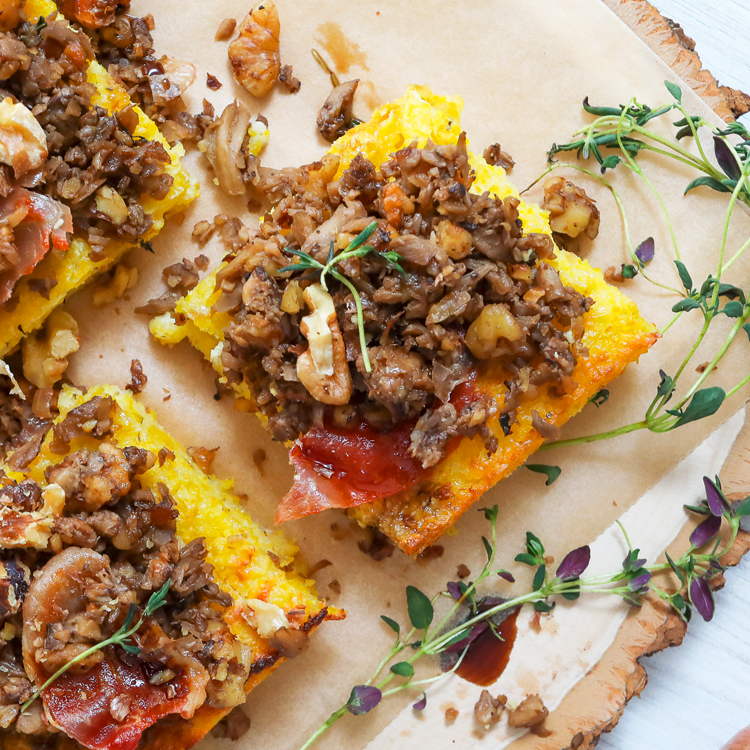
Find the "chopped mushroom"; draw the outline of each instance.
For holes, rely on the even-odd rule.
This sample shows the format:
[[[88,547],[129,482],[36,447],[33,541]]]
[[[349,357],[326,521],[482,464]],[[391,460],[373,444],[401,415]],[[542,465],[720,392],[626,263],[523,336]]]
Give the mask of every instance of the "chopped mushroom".
[[[507,171],[510,171],[514,167],[515,163],[513,159],[508,153],[503,150],[498,142],[487,147],[483,153],[483,157],[487,163],[493,166],[500,166]]]
[[[237,82],[244,86],[251,95],[259,98],[268,95],[279,75],[280,69],[279,42],[280,28],[278,12],[272,0],[261,0],[241,22],[237,38],[229,46],[228,55]]]
[[[245,106],[235,100],[232,104],[228,105],[220,117],[207,128],[201,146],[215,174],[222,192],[232,196],[245,194],[245,184],[242,173],[245,162],[242,152],[243,147],[248,137],[248,129],[252,116]]]
[[[317,127],[323,138],[329,142],[334,141],[353,126],[353,98],[358,85],[358,78],[351,81],[345,82],[334,88],[319,112],[317,119]]]

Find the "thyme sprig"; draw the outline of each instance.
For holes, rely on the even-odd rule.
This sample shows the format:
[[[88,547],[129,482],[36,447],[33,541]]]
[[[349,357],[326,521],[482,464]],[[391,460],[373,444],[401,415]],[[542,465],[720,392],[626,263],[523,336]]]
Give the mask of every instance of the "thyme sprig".
[[[361,257],[375,251],[373,246],[364,244],[378,227],[377,221],[373,221],[353,239],[341,253],[335,255],[335,242],[331,241],[328,255],[325,264],[321,263],[310,255],[300,250],[290,248],[286,250],[299,258],[298,262],[281,268],[279,273],[288,272],[309,271],[313,275],[320,273],[320,282],[324,289],[328,292],[327,277],[329,275],[347,287],[352,294],[355,304],[361,351],[366,372],[370,373],[372,369],[368,354],[364,323],[364,315],[361,297],[354,284],[336,269],[337,265],[350,258]],[[376,254],[385,261],[387,265],[405,276],[407,274],[400,264],[403,260],[400,255],[391,251]],[[306,274],[304,278],[309,278],[310,274]]]
[[[714,615],[714,602],[709,580],[724,570],[721,559],[734,545],[742,517],[750,515],[750,498],[734,505],[729,503],[718,480],[705,477],[706,499],[697,506],[685,506],[688,511],[707,516],[693,531],[688,549],[676,560],[666,554],[666,562],[647,565],[638,548],[633,548],[625,530],[619,522],[628,550],[620,568],[612,573],[581,578],[590,564],[591,547],[583,546],[568,553],[553,571],[540,538],[528,531],[524,550],[514,560],[535,570],[530,590],[507,599],[491,595],[479,596],[479,585],[498,577],[515,584],[513,575],[496,564],[498,506],[481,510],[490,524],[490,539],[482,537],[488,560],[474,582],[448,582],[445,588],[430,598],[414,586],[405,587],[409,627],[404,629],[396,620],[384,615],[380,618],[395,633],[396,641],[365,683],[353,687],[346,702],[333,712],[299,749],[306,750],[347,713],[357,716],[373,710],[383,699],[407,690],[419,693],[421,697],[413,705],[414,710],[424,710],[427,702],[425,686],[444,679],[457,670],[478,635],[488,630],[502,638],[494,624],[497,616],[528,604],[541,613],[551,612],[556,605],[556,596],[575,602],[581,595],[598,594],[618,596],[627,604],[641,606],[646,595],[653,593],[675,610],[684,621],[690,621],[693,608],[708,622]],[[451,669],[432,677],[415,679],[415,664],[425,657],[435,657],[450,651],[460,653]],[[671,571],[675,577],[672,588],[657,584],[653,575]],[[451,603],[436,619],[436,605],[445,599]],[[722,535],[723,524],[729,529]]]
[[[140,648],[128,640],[140,629],[146,619],[166,604],[166,598],[172,581],[168,579],[162,587],[151,595],[138,620],[134,622],[137,609],[135,604],[131,604],[121,627],[111,636],[87,649],[65,664],[43,683],[21,707],[21,713],[25,712],[46,689],[61,676],[70,669],[93,654],[109,646],[119,646],[129,654],[140,654]]]
[[[554,144],[547,155],[551,165],[532,185],[556,168],[571,168],[588,175],[610,190],[622,218],[626,244],[632,263],[623,266],[622,275],[628,279],[640,273],[649,282],[680,297],[672,307],[673,317],[660,333],[664,334],[686,313],[703,317],[700,331],[675,372],[668,374],[660,370],[654,396],[642,419],[602,433],[548,443],[542,449],[600,441],[642,429],[663,433],[714,414],[728,398],[750,382],[750,376],[744,378],[728,391],[717,386],[703,387],[737,336],[743,332],[750,337],[750,305],[742,288],[724,281],[724,274],[750,246],[750,237],[727,259],[728,232],[732,215],[738,202],[750,205],[750,132],[739,122],[720,127],[688,112],[682,103],[682,92],[678,85],[664,81],[673,101],[654,109],[633,99],[626,105],[615,107],[591,106],[586,98],[582,108],[597,118],[576,133],[576,138],[562,145]],[[643,151],[656,153],[692,167],[702,173],[685,187],[685,194],[703,186],[729,195],[718,252],[716,270],[700,283],[694,282],[681,253],[675,231],[662,197],[637,160]],[[643,181],[655,198],[671,237],[676,284],[652,278],[645,269],[656,253],[652,237],[634,247],[623,201],[613,184],[603,176],[607,170],[628,170]],[[692,384],[680,393],[678,388],[702,343],[716,340],[713,356]],[[682,116],[673,124],[677,130],[672,139],[648,127],[649,122],[673,110]],[[600,174],[578,164],[553,161],[557,154],[574,151],[580,158],[597,160]],[[735,322],[721,339],[714,335],[715,323],[724,315]],[[711,136],[715,164],[709,159],[701,137],[705,133]],[[685,137],[694,138],[697,154],[688,150],[679,143]]]

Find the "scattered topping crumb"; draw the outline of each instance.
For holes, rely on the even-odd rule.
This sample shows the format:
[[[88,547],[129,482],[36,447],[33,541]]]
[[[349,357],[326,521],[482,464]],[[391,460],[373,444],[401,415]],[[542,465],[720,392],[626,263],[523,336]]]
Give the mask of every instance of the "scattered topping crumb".
[[[550,213],[550,226],[555,236],[556,241],[570,251],[577,252],[580,248],[580,239],[584,237],[593,240],[599,233],[600,213],[595,203],[584,190],[562,177],[547,179],[544,185],[544,198],[541,207]]]
[[[202,447],[188,447],[187,452],[195,463],[200,467],[203,472],[207,474],[211,472],[212,467],[215,456],[219,448],[209,449]]]
[[[358,79],[342,83],[335,87],[320,110],[317,119],[317,126],[320,133],[325,140],[332,143],[334,141],[353,126],[353,100],[358,84]]]
[[[358,548],[377,562],[388,558],[393,554],[394,548],[391,540],[378,530],[368,526],[364,531],[366,535],[366,538],[358,542]]]
[[[41,333],[27,336],[22,343],[22,352],[23,370],[25,378],[37,388],[49,388],[59,381],[68,366],[68,356],[80,348],[80,338],[78,324],[69,313],[56,308],[48,318]]]
[[[479,699],[474,707],[474,716],[478,723],[488,728],[497,724],[504,709],[507,699],[503,695],[494,698],[487,689],[482,691]]]
[[[461,579],[465,579],[471,575],[471,570],[466,565],[462,563],[457,568],[457,576]]]
[[[549,710],[545,707],[539,694],[533,694],[524,699],[516,708],[509,712],[508,719],[509,726],[516,728],[534,728],[541,724],[549,714]]]
[[[339,595],[341,594],[341,585],[337,579],[333,579],[328,585],[329,588],[334,594]]]
[[[207,87],[212,90],[216,91],[222,88],[222,83],[216,77],[209,73],[207,75]]]
[[[423,561],[427,561],[441,558],[444,553],[444,547],[441,545],[431,545],[424,550],[418,555],[418,559]]]
[[[283,65],[280,70],[279,76],[279,80],[285,87],[289,93],[295,94],[301,89],[301,82],[293,74],[293,67],[290,65]]]
[[[455,707],[451,707],[445,710],[445,721],[450,724],[454,722],[459,717],[459,712]]]
[[[126,390],[130,391],[134,394],[138,394],[142,392],[148,380],[147,376],[144,374],[141,363],[138,359],[132,359],[130,367],[131,379],[130,383],[126,386]]]
[[[158,453],[158,461],[161,468],[167,460],[171,461],[175,459],[175,455],[173,451],[162,446]]]
[[[234,32],[237,25],[236,19],[232,18],[226,18],[220,23],[215,36],[215,41],[225,41],[229,39]]]
[[[212,731],[212,736],[223,739],[228,739],[232,741],[236,741],[245,735],[251,726],[251,720],[244,712],[241,706],[236,706],[230,713],[219,721]]]
[[[511,171],[515,164],[514,160],[507,152],[503,151],[499,143],[495,143],[487,147],[483,153],[483,157],[487,163],[493,166],[500,166],[507,171]]]

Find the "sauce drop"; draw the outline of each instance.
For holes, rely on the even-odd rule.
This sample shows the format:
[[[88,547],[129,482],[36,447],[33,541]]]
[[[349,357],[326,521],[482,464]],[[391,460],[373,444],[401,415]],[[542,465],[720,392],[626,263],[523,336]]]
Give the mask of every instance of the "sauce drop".
[[[517,626],[516,621],[519,609],[503,621],[497,630],[503,640],[501,640],[489,629],[480,635],[472,644],[456,672],[462,678],[479,686],[486,687],[492,685],[500,677],[507,666],[517,633]]]
[[[354,64],[368,71],[369,69],[366,64],[366,55],[358,45],[347,38],[340,25],[334,22],[324,22],[318,28],[318,35],[324,48],[332,60],[334,66],[339,73],[346,74]]]

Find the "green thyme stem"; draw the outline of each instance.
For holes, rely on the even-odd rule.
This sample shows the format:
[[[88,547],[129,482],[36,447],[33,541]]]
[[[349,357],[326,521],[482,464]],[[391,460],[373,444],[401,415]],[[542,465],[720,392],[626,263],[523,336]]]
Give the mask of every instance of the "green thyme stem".
[[[367,373],[371,373],[372,369],[367,349],[367,344],[364,326],[364,318],[362,305],[360,296],[358,291],[348,279],[336,271],[331,271],[331,275],[345,285],[351,292],[354,300],[357,312],[357,322],[359,334],[360,345],[365,369]]]
[[[337,721],[345,715],[348,710],[347,705],[344,705],[331,714],[329,718],[316,730],[300,748],[300,750],[306,750]]]
[[[76,664],[81,662],[93,654],[111,645],[122,645],[139,630],[145,619],[164,605],[172,579],[168,579],[162,587],[151,595],[138,621],[132,626],[132,619],[134,615],[134,604],[130,609],[121,628],[109,638],[89,648],[62,666],[38,688],[34,692],[30,698],[21,706],[21,713],[25,712],[34,701],[56,680]]]

